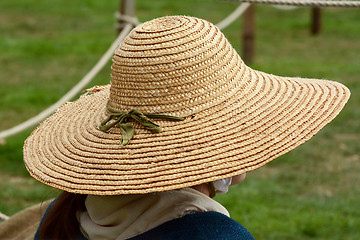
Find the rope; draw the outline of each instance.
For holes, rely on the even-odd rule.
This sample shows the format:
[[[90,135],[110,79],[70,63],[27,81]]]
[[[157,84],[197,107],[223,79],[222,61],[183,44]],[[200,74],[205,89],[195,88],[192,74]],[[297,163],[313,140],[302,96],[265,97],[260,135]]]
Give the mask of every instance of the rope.
[[[120,22],[122,23],[118,22],[115,24],[115,28],[119,30],[123,29],[124,26],[128,23],[130,23],[134,25],[132,26],[136,26],[140,24],[140,23],[136,17],[125,15],[119,12],[115,12],[115,17],[118,21],[122,21]]]
[[[122,42],[126,35],[130,32],[133,27],[131,23],[126,24],[121,32],[109,48],[100,59],[92,69],[83,77],[81,81],[77,84],[68,92],[60,99],[55,103],[37,115],[18,125],[9,129],[0,132],[0,139],[4,139],[9,136],[13,135],[22,131],[40,122],[48,116],[55,112],[57,108],[58,108],[65,103],[69,101],[88,84],[105,65],[112,56],[118,45]]]
[[[297,6],[285,5],[272,5],[272,7],[282,10],[293,10],[298,8]]]
[[[227,17],[220,22],[215,25],[221,30],[225,28],[229,25],[240,16],[241,16],[244,11],[252,4],[249,3],[242,3]]]
[[[225,1],[240,2],[246,2],[254,4],[269,4],[282,5],[301,6],[322,7],[360,7],[360,1],[335,1],[315,0],[227,0]]]
[[[5,221],[9,219],[9,217],[4,214],[3,215],[0,211],[0,220]]]

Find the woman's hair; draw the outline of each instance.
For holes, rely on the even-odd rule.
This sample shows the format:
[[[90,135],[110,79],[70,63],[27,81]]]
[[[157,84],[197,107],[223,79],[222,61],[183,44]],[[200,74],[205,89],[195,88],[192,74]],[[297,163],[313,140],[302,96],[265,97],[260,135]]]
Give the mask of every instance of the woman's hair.
[[[85,200],[87,195],[70,193],[68,192],[62,192],[49,208],[47,212],[44,216],[44,218],[39,229],[38,235],[40,240],[47,239],[55,240],[72,239],[76,239],[79,234],[79,223],[76,214],[79,211],[85,211]]]

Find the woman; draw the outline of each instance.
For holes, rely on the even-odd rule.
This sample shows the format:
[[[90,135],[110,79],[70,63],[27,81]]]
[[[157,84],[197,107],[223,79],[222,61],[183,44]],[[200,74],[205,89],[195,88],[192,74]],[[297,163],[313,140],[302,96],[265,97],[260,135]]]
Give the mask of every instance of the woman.
[[[349,90],[340,83],[323,80],[279,77],[254,70],[246,66],[221,32],[211,23],[197,18],[182,16],[169,16],[147,22],[135,28],[114,53],[110,85],[94,88],[75,102],[66,104],[37,128],[26,141],[24,147],[24,160],[29,173],[41,182],[64,191],[49,207],[36,235],[38,239],[254,239],[247,230],[230,218],[225,208],[211,198],[217,192],[225,192],[229,185],[243,180],[246,172],[256,169],[307,141],[339,113],[350,96]]]
[[[229,218],[229,214],[225,208],[210,198],[215,192],[226,193],[229,185],[234,185],[244,180],[246,173],[224,180],[215,181],[213,185],[205,183],[189,188],[152,194],[103,196],[81,195],[64,192],[51,204],[48,211],[45,215],[34,239],[130,239],[134,240],[141,239],[243,239],[247,240],[253,239],[252,235],[240,224]],[[221,188],[221,190],[215,190],[215,186]],[[227,232],[222,228],[228,228]],[[79,219],[81,223],[79,227]]]

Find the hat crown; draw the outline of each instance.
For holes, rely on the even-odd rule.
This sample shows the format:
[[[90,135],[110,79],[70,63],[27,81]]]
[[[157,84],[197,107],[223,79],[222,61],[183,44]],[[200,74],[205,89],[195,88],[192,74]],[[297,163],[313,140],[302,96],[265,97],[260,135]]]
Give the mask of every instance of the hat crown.
[[[182,16],[172,16],[159,18],[145,23],[137,27],[127,36],[114,55],[112,68],[110,98],[109,104],[112,108],[122,111],[128,111],[133,108],[146,113],[166,113],[186,117],[211,107],[211,100],[224,96],[223,92],[231,88],[235,78],[239,79],[240,70],[242,62],[240,58],[217,27],[208,22],[198,18]]]
[[[187,22],[185,17],[179,16],[168,16],[170,17],[165,17],[159,18],[146,22],[138,27],[137,30],[139,32],[147,32],[151,33],[158,32],[168,31],[177,27]]]

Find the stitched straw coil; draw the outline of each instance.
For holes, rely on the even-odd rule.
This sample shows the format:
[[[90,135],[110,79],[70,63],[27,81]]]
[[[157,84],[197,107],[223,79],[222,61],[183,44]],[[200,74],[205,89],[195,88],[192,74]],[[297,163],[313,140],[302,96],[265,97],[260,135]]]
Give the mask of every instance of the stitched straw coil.
[[[26,141],[24,147],[24,158],[26,166],[31,175],[43,183],[69,192],[100,195],[131,194],[140,194],[178,189],[233,176],[256,169],[291,150],[308,140],[339,113],[350,96],[349,90],[340,83],[324,80],[280,77],[254,70],[246,66],[221,32],[213,25],[205,20],[184,16],[169,16],[150,21],[136,27],[114,53],[110,85],[94,88],[91,95],[84,95],[77,101],[63,105],[56,113],[41,124]],[[164,114],[186,118],[184,121],[171,121],[164,119],[150,119],[161,126],[163,132],[152,133],[136,121],[129,120],[134,127],[135,133],[128,145],[121,147],[119,143],[122,135],[119,127],[115,126],[106,132],[100,131],[99,126],[111,113],[106,109],[106,105],[118,111],[128,111],[135,109],[145,113]]]

